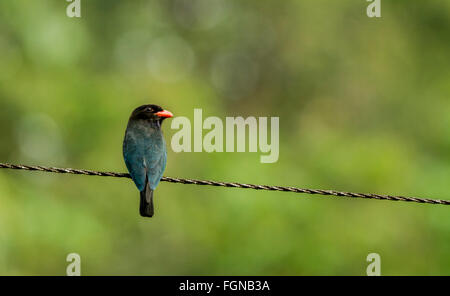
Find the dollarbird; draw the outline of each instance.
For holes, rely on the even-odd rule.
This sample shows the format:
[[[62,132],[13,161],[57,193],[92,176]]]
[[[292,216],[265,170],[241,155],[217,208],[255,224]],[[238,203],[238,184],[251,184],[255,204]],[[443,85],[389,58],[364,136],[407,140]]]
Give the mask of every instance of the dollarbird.
[[[131,115],[128,122],[123,143],[123,155],[126,166],[136,186],[140,192],[140,215],[144,217],[152,217],[154,214],[153,197],[153,193],[161,179],[166,166],[167,156],[166,146],[161,127],[163,120],[174,116],[171,112],[164,110],[159,106],[151,104],[138,107],[134,110]]]

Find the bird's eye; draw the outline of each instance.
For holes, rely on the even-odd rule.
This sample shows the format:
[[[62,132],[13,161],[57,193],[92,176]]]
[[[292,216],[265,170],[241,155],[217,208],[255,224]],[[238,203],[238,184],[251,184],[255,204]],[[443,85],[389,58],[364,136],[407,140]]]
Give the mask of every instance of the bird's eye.
[[[154,111],[150,108],[146,108],[145,112],[146,111],[147,112],[151,112]]]

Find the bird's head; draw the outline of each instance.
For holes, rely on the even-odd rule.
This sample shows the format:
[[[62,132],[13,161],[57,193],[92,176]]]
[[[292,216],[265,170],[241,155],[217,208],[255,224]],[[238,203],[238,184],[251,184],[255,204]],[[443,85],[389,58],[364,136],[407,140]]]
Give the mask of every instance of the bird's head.
[[[143,105],[135,109],[132,113],[130,119],[141,119],[148,120],[153,122],[157,122],[161,123],[164,119],[168,118],[173,117],[173,114],[169,111],[165,110],[159,106],[157,105],[150,104],[146,105]]]

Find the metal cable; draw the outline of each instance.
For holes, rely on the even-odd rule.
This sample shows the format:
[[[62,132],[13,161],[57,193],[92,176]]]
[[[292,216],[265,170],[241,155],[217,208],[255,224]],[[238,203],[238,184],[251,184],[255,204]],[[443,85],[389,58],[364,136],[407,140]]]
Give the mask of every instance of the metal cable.
[[[214,181],[208,180],[200,180],[169,177],[163,177],[161,181],[173,183],[216,186],[223,187],[241,188],[250,189],[300,193],[342,197],[374,199],[381,200],[398,201],[422,203],[431,204],[450,205],[450,200],[445,200],[411,197],[387,195],[345,192],[332,190],[310,189],[306,189],[294,187],[279,186],[261,185]],[[102,176],[124,178],[131,178],[128,173],[106,172],[87,170],[64,168],[49,167],[39,166],[19,165],[4,163],[0,163],[0,168],[45,172],[94,176]]]

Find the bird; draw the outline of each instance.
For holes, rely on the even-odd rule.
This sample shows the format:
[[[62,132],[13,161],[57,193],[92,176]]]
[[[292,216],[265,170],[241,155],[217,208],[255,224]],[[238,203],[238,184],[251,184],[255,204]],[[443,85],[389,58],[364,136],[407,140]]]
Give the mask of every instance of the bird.
[[[162,122],[167,118],[173,117],[173,114],[157,105],[151,104],[136,107],[129,118],[123,143],[123,155],[126,166],[133,181],[140,192],[140,215],[143,217],[153,217],[154,213],[153,197],[153,193],[161,179],[166,166],[167,156],[166,144],[164,138],[161,128]]]

